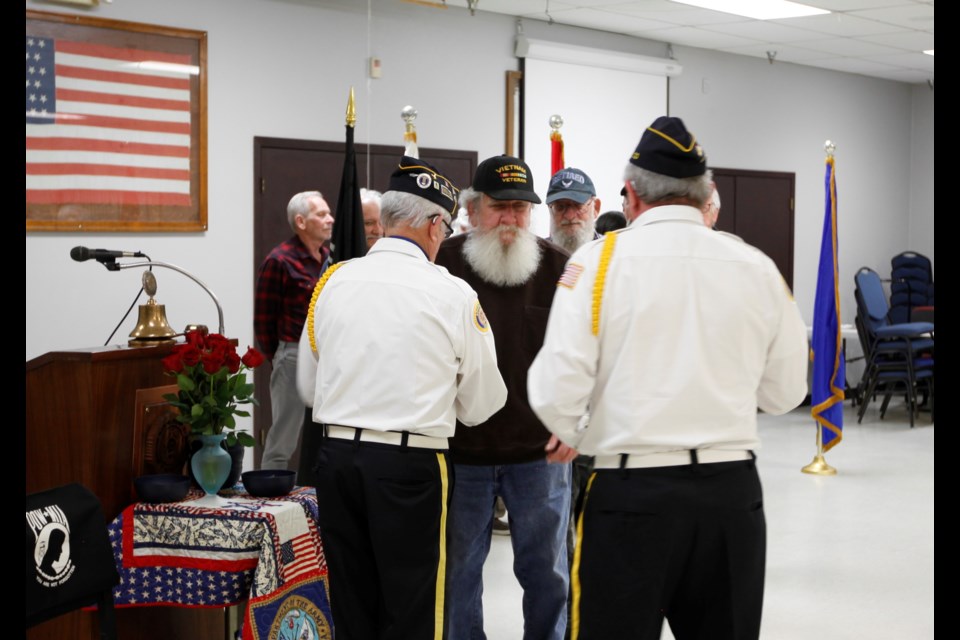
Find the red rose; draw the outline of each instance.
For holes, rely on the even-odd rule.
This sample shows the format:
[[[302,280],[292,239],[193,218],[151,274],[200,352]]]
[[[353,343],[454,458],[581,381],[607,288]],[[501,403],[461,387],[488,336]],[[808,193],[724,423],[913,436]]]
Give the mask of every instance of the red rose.
[[[201,331],[197,330],[186,332],[185,337],[186,343],[199,349],[202,349],[204,346],[204,335]]]
[[[204,370],[209,374],[215,374],[224,365],[226,356],[225,351],[217,349],[209,351],[202,354],[201,359]]]
[[[184,366],[194,366],[201,360],[201,350],[192,344],[187,344],[178,347],[178,352],[183,362]]]
[[[234,349],[226,354],[224,361],[228,369],[229,373],[233,374],[238,372],[242,361]]]
[[[178,373],[182,372],[184,365],[180,354],[176,350],[166,357],[162,359],[162,363],[166,370],[174,373]]]
[[[255,368],[261,365],[265,360],[265,356],[257,349],[248,346],[247,351],[241,359],[242,363],[249,368]]]
[[[228,349],[232,347],[229,340],[220,334],[213,333],[206,336],[205,343],[206,347],[213,350],[222,349]]]

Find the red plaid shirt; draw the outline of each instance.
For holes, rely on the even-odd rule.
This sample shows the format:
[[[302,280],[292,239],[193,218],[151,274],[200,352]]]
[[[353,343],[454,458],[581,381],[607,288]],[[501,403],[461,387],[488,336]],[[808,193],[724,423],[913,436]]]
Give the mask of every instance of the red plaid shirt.
[[[254,317],[256,338],[261,350],[271,359],[277,350],[279,341],[298,342],[306,319],[307,308],[315,285],[323,271],[331,252],[325,247],[321,247],[322,264],[316,260],[298,237],[294,236],[273,249],[264,261],[259,270],[256,284]]]

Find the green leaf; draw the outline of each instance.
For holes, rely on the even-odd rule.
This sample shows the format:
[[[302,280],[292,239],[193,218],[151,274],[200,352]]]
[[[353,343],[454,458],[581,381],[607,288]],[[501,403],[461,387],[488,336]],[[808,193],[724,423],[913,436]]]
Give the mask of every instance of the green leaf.
[[[247,447],[251,447],[255,446],[255,440],[249,433],[245,432],[236,432],[236,438],[243,446]]]
[[[191,416],[195,417],[199,417],[203,415],[204,409],[202,405],[198,404],[194,404],[191,410]]]
[[[177,375],[177,381],[179,388],[185,391],[192,391],[196,388],[196,384],[194,383],[193,379],[181,373]]]

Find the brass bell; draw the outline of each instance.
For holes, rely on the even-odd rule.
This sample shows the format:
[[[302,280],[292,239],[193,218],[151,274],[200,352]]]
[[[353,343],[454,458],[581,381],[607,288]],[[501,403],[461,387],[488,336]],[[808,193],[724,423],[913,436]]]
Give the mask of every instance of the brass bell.
[[[145,305],[139,305],[139,315],[137,325],[129,335],[132,339],[128,342],[128,346],[151,346],[161,344],[170,344],[174,343],[173,337],[177,334],[168,323],[165,313],[165,306],[157,303],[153,297],[156,292],[156,281],[152,273],[147,270],[142,277],[144,289],[150,297]]]

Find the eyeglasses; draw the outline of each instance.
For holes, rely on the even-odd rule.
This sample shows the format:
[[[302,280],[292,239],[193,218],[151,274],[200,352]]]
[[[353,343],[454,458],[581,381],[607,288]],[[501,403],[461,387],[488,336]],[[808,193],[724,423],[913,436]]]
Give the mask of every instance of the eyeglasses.
[[[429,219],[432,221],[435,218],[439,217],[443,223],[445,227],[444,232],[444,237],[448,238],[452,236],[454,232],[454,230],[450,223],[447,220],[445,215],[439,213],[431,215]]]
[[[559,200],[548,205],[550,212],[556,214],[564,214],[568,209],[572,209],[574,213],[586,210],[593,201],[595,199],[592,197],[583,203],[579,204],[571,200]]]

